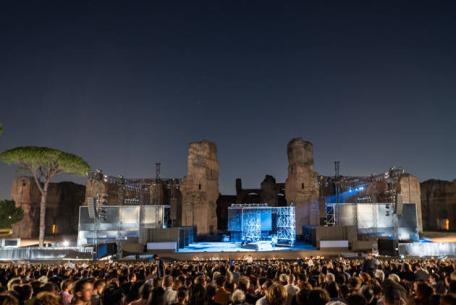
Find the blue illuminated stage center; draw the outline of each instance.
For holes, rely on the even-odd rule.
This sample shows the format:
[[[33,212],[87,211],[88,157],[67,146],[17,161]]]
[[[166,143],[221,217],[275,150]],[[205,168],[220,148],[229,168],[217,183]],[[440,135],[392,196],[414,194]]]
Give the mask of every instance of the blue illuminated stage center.
[[[255,244],[267,242],[274,246],[285,246],[292,247],[296,241],[295,220],[295,210],[294,206],[278,207],[272,207],[265,204],[232,204],[228,209],[228,230],[230,234],[230,242],[240,242],[244,245]]]

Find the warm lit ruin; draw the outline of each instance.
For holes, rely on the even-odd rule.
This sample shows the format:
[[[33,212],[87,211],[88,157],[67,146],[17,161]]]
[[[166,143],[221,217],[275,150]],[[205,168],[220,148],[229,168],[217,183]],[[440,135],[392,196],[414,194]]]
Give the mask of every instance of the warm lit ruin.
[[[285,182],[277,182],[274,177],[267,175],[258,189],[244,189],[240,178],[235,181],[236,194],[219,194],[219,171],[224,171],[219,166],[216,144],[206,140],[190,143],[188,148],[187,173],[185,177],[161,178],[158,163],[156,177],[144,178],[126,178],[122,176],[110,176],[99,170],[90,173],[84,186],[68,182],[52,183],[49,193],[46,217],[48,235],[73,235],[77,233],[78,207],[87,203],[90,198],[94,198],[98,204],[113,205],[169,205],[170,226],[194,226],[199,237],[208,237],[227,232],[228,223],[228,208],[232,203],[245,204],[256,204],[265,203],[272,207],[294,205],[296,213],[296,232],[298,236],[302,234],[303,225],[331,225],[332,215],[327,203],[392,203],[400,215],[402,204],[411,203],[416,204],[418,231],[429,230],[455,231],[455,182],[447,182],[434,180],[426,181],[420,184],[418,178],[399,168],[391,168],[383,173],[363,176],[344,176],[339,173],[329,176],[319,175],[314,167],[313,143],[296,137],[290,141],[286,148],[288,159],[288,175]],[[30,177],[19,177],[14,180],[11,193],[17,205],[24,209],[24,219],[14,227],[14,235],[24,238],[36,238],[39,206],[39,194]]]

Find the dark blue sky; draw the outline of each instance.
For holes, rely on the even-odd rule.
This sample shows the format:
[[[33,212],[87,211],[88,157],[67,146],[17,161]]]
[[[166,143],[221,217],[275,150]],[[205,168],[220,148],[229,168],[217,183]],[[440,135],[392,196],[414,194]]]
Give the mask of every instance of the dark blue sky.
[[[221,169],[220,184],[222,193],[234,193],[234,178],[243,177],[245,186],[258,186],[265,174],[272,174],[281,182],[287,175],[286,143],[293,137],[300,136],[313,142],[317,172],[324,174],[333,174],[333,160],[340,160],[342,174],[364,175],[385,170],[392,165],[403,166],[423,180],[432,177],[451,180],[456,178],[456,34],[456,3],[452,1],[239,1],[53,1],[21,1],[7,0],[0,3],[0,120],[5,124],[5,133],[0,139],[0,150],[20,145],[47,145],[81,155],[95,168],[102,168],[109,174],[135,177],[154,176],[154,162],[162,162],[162,176],[179,177],[185,175],[187,146],[190,141],[206,138],[216,142]],[[8,197],[15,169],[1,164],[0,169],[0,197]]]

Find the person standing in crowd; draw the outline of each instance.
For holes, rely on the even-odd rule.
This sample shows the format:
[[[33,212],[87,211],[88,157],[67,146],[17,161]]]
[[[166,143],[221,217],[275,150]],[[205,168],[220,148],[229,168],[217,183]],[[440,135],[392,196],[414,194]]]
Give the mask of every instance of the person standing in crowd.
[[[156,277],[159,278],[163,278],[164,274],[165,274],[164,267],[164,263],[162,259],[156,254],[153,257],[153,259],[156,265],[157,270]]]
[[[286,305],[287,303],[287,293],[286,288],[282,285],[278,283],[274,283],[268,288],[266,296],[267,301],[268,305]]]
[[[208,285],[206,288],[206,299],[207,305],[220,305],[215,300],[216,291],[216,287],[212,285]],[[189,303],[193,305],[195,303]]]
[[[299,291],[299,287],[294,284],[295,278],[296,277],[292,274],[288,275],[283,273],[280,277],[280,282],[285,288],[287,292],[287,305],[291,305],[296,295]]]
[[[256,302],[256,305],[268,305],[267,296],[267,292],[270,287],[273,283],[272,280],[264,278],[263,278],[259,280],[260,287],[259,296]]]
[[[46,291],[43,291],[38,294],[36,299],[34,303],[34,305],[59,305],[60,303],[60,297],[54,293]]]
[[[187,305],[188,303],[189,298],[188,297],[188,292],[186,288],[184,287],[179,287],[177,291],[176,298],[176,302],[171,305]]]
[[[60,296],[61,300],[60,301],[61,305],[70,305],[73,298],[72,292],[73,286],[73,281],[69,279],[62,281],[61,285],[61,289]]]
[[[74,298],[73,299],[72,305],[92,305],[91,301],[92,299],[93,289],[93,285],[91,281],[87,279],[82,279],[78,281],[77,281],[74,286],[73,291]]]
[[[239,279],[238,284],[238,289],[242,291],[244,293],[245,297],[245,303],[254,305],[256,301],[256,299],[255,295],[251,293],[251,288],[250,281],[249,277],[245,276],[241,276]]]
[[[216,293],[214,299],[218,304],[223,305],[228,305],[230,301],[231,297],[230,292],[227,291],[225,287],[226,281],[225,276],[221,275],[216,278],[216,288],[217,286]]]
[[[104,280],[99,279],[95,281],[93,287],[93,292],[91,300],[91,305],[100,305],[100,299],[106,286],[106,284],[105,280]]]
[[[140,296],[137,300],[133,301],[127,305],[147,305],[147,302],[150,296],[152,289],[152,285],[148,282],[144,282],[146,283],[143,283],[139,291],[139,296]]]
[[[246,298],[245,294],[242,290],[238,289],[234,291],[231,296],[231,304],[234,305],[247,305],[249,304],[245,302]]]
[[[162,287],[163,287],[165,291],[164,294],[165,301],[165,305],[170,305],[176,302],[177,296],[177,291],[173,290],[173,280],[172,276],[168,275],[166,275],[163,279],[163,283]]]
[[[165,291],[162,287],[156,287],[152,289],[149,299],[148,304],[149,305],[165,305],[165,299],[164,295]]]

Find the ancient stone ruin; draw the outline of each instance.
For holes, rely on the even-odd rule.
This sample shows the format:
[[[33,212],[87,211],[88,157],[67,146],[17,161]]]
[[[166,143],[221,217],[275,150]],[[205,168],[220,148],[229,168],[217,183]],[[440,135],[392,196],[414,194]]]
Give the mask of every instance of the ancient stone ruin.
[[[318,225],[320,220],[319,189],[317,174],[314,169],[313,146],[311,142],[306,141],[301,138],[294,138],[289,142],[287,147],[288,163],[288,176],[285,185],[285,190],[287,202],[295,205],[297,234],[301,234],[302,230],[302,225]]]
[[[417,219],[417,225],[419,232],[423,232],[422,213],[421,192],[420,183],[418,177],[412,175],[407,173],[401,175],[398,182],[398,191],[397,202],[399,205],[407,203],[415,203],[416,207]]]
[[[208,140],[201,141],[190,143],[188,151],[188,167],[187,174],[183,179],[181,187],[182,199],[182,226],[196,226],[198,235],[210,235],[217,233],[217,226],[216,203],[219,196],[219,187],[218,183],[219,175],[219,164],[217,158],[217,152],[216,145]]]
[[[431,179],[421,183],[422,217],[423,215],[423,227],[428,230],[443,231],[456,231],[456,180],[450,181]]]
[[[61,182],[59,183],[52,183],[49,185],[46,209],[46,235],[67,235],[76,234],[78,227],[79,206],[83,204],[85,196],[85,190],[84,186],[70,182]],[[32,177],[15,177],[11,190],[11,196],[17,207],[21,207],[24,212],[23,220],[13,226],[13,230],[14,236],[25,239],[37,238],[38,234],[40,199],[41,195]]]

